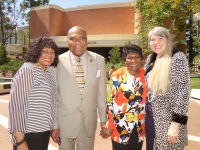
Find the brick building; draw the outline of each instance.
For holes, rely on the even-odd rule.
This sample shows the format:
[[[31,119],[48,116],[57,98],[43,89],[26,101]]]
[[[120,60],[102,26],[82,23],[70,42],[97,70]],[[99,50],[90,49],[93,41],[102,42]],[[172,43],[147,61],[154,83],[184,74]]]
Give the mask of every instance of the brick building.
[[[36,7],[31,9],[30,18],[30,40],[39,36],[48,36],[54,39],[60,49],[61,53],[67,51],[67,33],[69,29],[73,26],[80,26],[86,29],[88,36],[88,49],[92,51],[96,52],[107,58],[109,50],[116,46],[120,47],[124,47],[126,43],[131,42],[140,45],[140,37],[138,34],[139,31],[136,27],[139,22],[134,22],[139,16],[135,13],[134,9],[130,5],[130,3],[114,3],[108,4],[85,6],[81,6],[76,8],[64,9],[58,6],[54,5],[49,5]]]
[[[129,6],[129,3],[115,3],[113,4],[99,5],[85,6],[77,7],[79,8],[65,9],[61,8],[55,5],[51,5],[36,7],[31,10],[30,23],[30,40],[39,36],[49,36],[54,39],[61,51],[66,51],[68,46],[67,43],[67,33],[69,29],[73,26],[77,25],[82,27],[86,29],[88,36],[88,49],[96,52],[102,54],[100,55],[106,56],[109,50],[115,46],[122,47],[129,41],[133,43],[139,44],[139,37],[138,32],[135,28],[134,20],[137,17],[134,12],[133,8]]]

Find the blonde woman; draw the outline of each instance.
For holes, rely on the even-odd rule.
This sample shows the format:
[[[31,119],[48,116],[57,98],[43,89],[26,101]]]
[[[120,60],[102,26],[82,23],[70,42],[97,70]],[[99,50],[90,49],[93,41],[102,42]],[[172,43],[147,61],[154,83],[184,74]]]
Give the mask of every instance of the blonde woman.
[[[148,38],[151,50],[154,52],[148,56],[145,67],[146,71],[145,77],[147,81],[148,89],[148,93],[146,105],[146,119],[145,117],[146,130],[147,150],[151,150],[155,149],[162,150],[183,150],[185,145],[187,145],[188,141],[187,134],[187,116],[189,97],[189,89],[190,77],[188,65],[188,62],[184,53],[178,51],[177,49],[173,48],[172,40],[169,32],[166,28],[160,27],[154,27],[148,34]]]

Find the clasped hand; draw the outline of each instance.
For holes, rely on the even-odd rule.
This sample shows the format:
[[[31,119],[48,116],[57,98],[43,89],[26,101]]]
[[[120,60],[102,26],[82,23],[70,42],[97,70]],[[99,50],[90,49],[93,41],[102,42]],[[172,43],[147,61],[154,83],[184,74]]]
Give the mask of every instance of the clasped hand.
[[[102,131],[101,129],[100,134],[102,137],[103,138],[108,139],[106,138],[110,137],[113,131],[112,129],[106,128],[102,128]]]
[[[53,129],[51,132],[51,136],[54,142],[59,144],[60,145],[61,144],[60,137],[60,129]]]

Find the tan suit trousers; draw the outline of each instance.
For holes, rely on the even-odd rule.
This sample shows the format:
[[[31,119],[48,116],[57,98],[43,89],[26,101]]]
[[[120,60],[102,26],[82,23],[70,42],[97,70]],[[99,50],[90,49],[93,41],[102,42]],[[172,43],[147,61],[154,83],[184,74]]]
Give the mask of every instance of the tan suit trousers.
[[[95,133],[90,137],[88,137],[86,133],[84,128],[84,124],[82,122],[80,125],[80,128],[76,130],[79,130],[79,133],[77,138],[67,138],[61,137],[61,145],[59,145],[59,150],[75,150],[75,146],[76,148],[76,150],[93,150],[94,148]]]

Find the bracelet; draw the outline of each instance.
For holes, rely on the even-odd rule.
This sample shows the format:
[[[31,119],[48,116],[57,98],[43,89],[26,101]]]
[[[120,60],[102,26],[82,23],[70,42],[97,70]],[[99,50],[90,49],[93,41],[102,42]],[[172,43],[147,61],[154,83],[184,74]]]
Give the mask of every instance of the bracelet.
[[[24,139],[14,145],[17,146],[18,146],[22,144],[26,141],[24,136]]]

